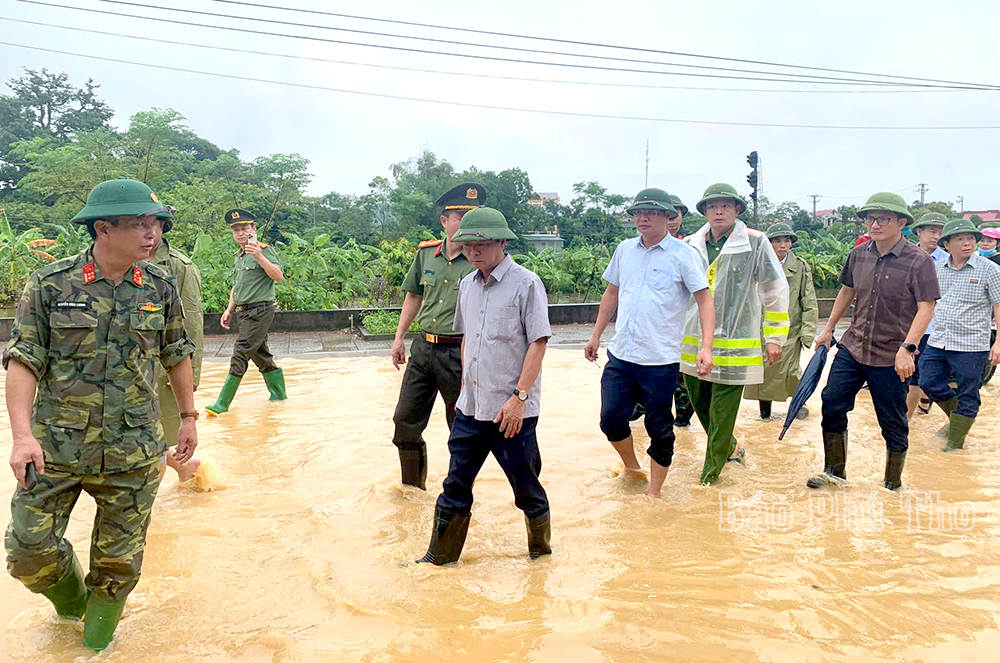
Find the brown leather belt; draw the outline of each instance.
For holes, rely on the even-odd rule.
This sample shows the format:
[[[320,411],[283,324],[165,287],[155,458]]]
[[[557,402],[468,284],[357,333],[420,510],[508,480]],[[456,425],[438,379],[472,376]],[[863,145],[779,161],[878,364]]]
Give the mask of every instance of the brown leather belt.
[[[433,344],[454,345],[461,344],[463,336],[444,336],[425,333],[423,335],[426,341]]]
[[[251,309],[273,305],[274,302],[258,302],[242,305],[237,305],[235,309],[239,312],[243,312]]]

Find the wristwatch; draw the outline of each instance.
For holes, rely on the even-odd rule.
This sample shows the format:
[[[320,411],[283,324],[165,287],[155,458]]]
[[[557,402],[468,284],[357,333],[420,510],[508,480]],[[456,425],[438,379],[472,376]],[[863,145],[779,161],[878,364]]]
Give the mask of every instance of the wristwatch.
[[[195,420],[199,419],[200,413],[196,410],[189,411],[182,411],[180,414],[181,419],[187,418],[191,418]]]
[[[526,391],[514,389],[513,395],[517,396],[518,400],[524,403],[528,398],[528,394]]]
[[[911,353],[915,353],[917,350],[917,345],[910,343],[904,343],[906,342],[900,344],[900,347],[906,350]]]

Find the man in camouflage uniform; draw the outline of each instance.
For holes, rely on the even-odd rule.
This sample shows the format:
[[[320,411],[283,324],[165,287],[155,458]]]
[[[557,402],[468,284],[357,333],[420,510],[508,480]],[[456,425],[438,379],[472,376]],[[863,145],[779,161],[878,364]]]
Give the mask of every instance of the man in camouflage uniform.
[[[158,266],[174,278],[183,306],[185,332],[194,345],[192,360],[193,384],[196,391],[199,383],[203,356],[203,329],[204,325],[200,271],[190,258],[169,243],[163,235],[171,229],[173,220],[165,219],[158,230],[150,262]],[[160,371],[157,389],[160,401],[161,421],[167,443],[166,463],[177,472],[179,481],[183,483],[192,479],[200,464],[199,460],[193,457],[184,463],[177,461],[174,449],[178,441],[178,430],[181,423],[180,412],[175,398],[170,388],[167,371]]]
[[[233,209],[226,212],[225,219],[230,225],[234,241],[238,244],[233,272],[233,283],[229,303],[219,322],[227,331],[235,314],[239,329],[232,356],[230,371],[216,402],[204,409],[214,417],[227,411],[251,360],[256,364],[270,393],[270,402],[287,399],[283,372],[276,364],[267,344],[267,335],[273,322],[275,307],[275,283],[284,281],[284,275],[276,252],[269,245],[257,242],[255,216],[249,212],[241,209]]]
[[[48,597],[60,616],[85,620],[83,644],[100,651],[110,643],[126,598],[138,582],[149,519],[160,478],[160,466],[166,449],[156,391],[158,364],[169,372],[170,383],[182,410],[176,457],[182,463],[191,457],[197,444],[190,354],[194,349],[184,331],[181,301],[175,286],[166,273],[145,261],[152,251],[158,225],[171,215],[144,183],[123,178],[97,184],[74,222],[85,223],[95,243],[81,254],[47,265],[30,276],[18,306],[11,338],[2,356],[7,371],[6,396],[13,440],[10,464],[19,484],[11,503],[12,518],[5,535],[8,571],[30,590]],[[90,573],[85,577],[65,533],[70,514],[82,490],[93,497],[98,507],[91,542]]]
[[[440,220],[447,239],[428,241],[420,244],[402,287],[405,293],[404,303],[391,352],[393,364],[397,369],[406,362],[404,344],[405,335],[414,319],[418,320],[422,333],[410,346],[411,356],[406,368],[394,417],[395,431],[393,442],[398,449],[403,484],[426,490],[427,452],[422,433],[427,426],[438,391],[444,400],[446,420],[450,430],[455,417],[455,404],[461,391],[461,346],[463,335],[453,330],[454,314],[457,303],[460,279],[473,271],[459,244],[451,242],[466,212],[485,203],[486,191],[483,186],[471,182],[458,185],[441,196],[435,203],[442,209]]]

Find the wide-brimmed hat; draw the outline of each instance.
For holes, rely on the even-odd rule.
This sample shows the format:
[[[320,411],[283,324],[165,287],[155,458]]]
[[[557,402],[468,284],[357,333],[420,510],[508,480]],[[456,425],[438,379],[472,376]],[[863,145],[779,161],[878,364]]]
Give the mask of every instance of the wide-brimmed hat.
[[[869,198],[865,205],[860,208],[857,213],[858,217],[864,219],[869,211],[891,211],[902,217],[905,217],[907,226],[913,222],[914,218],[903,198],[897,194],[889,192],[881,192],[873,195]]]
[[[767,228],[766,235],[769,240],[778,238],[779,237],[790,237],[793,243],[797,240],[797,236],[791,226],[785,223],[776,223]]]
[[[912,225],[912,229],[915,230],[922,227],[931,226],[936,226],[943,227],[947,224],[948,220],[943,214],[932,212],[928,212],[919,217],[916,223]]]
[[[950,221],[946,224],[938,241],[938,246],[944,247],[946,240],[955,235],[968,233],[974,235],[977,242],[982,239],[983,235],[971,220],[961,219],[955,219]]]
[[[144,182],[122,177],[102,182],[94,187],[88,196],[85,207],[71,221],[83,225],[90,221],[112,217],[125,217],[154,216],[166,221],[172,219],[171,212]]]
[[[452,242],[469,242],[495,240],[512,240],[518,238],[510,229],[506,219],[500,211],[487,207],[479,207],[468,211],[463,217],[459,229],[452,238]]]
[[[696,210],[703,215],[705,214],[705,207],[709,201],[720,199],[730,199],[734,201],[737,207],[737,215],[746,210],[748,204],[737,192],[735,188],[728,184],[722,183],[717,183],[708,187],[705,191],[701,199],[696,205]]]
[[[677,195],[670,194],[669,197],[672,204],[675,209],[681,214],[685,216],[689,214],[689,208],[683,204],[682,200]]]
[[[670,195],[661,189],[655,188],[648,188],[639,192],[635,197],[632,205],[625,212],[632,215],[641,210],[659,211],[665,213],[670,218],[676,218],[678,213],[672,202]]]

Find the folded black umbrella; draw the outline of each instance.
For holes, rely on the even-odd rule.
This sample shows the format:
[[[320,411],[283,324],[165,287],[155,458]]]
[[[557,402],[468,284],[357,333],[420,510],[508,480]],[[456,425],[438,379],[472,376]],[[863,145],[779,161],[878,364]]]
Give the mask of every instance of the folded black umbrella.
[[[820,346],[815,352],[808,364],[791,399],[783,428],[778,439],[782,440],[785,434],[803,406],[816,389],[820,380],[828,355],[829,350],[828,346]],[[831,343],[831,347],[837,344],[834,339]]]

